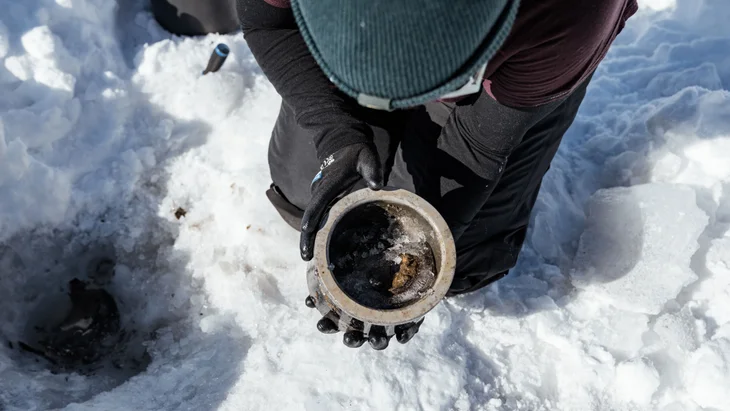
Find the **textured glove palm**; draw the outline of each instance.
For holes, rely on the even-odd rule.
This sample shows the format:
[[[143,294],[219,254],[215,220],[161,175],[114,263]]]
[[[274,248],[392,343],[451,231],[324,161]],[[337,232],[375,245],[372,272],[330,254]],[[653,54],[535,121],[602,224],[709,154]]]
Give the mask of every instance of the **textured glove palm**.
[[[310,261],[313,257],[314,242],[322,221],[332,202],[348,191],[358,182],[363,179],[372,190],[380,190],[383,186],[383,173],[379,158],[372,147],[367,144],[353,144],[340,149],[329,156],[323,161],[320,171],[315,177],[312,183],[312,198],[303,216],[300,243],[300,253],[303,260]]]

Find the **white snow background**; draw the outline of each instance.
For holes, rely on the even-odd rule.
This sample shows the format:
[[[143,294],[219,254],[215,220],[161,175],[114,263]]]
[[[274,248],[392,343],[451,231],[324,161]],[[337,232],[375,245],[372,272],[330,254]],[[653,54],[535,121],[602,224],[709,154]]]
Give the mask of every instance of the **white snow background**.
[[[305,266],[297,254],[298,235],[281,220],[263,194],[270,181],[265,153],[281,99],[258,69],[241,34],[180,38],[163,31],[140,0],[0,0],[0,410],[419,410],[603,410],[730,411],[730,91],[730,2],[723,0],[645,0],[596,73],[582,107],[543,184],[527,243],[516,270],[483,292],[444,301],[430,313],[416,338],[404,347],[394,342],[385,352],[346,348],[337,337],[316,332],[317,313],[305,307]],[[118,299],[124,327],[133,329],[151,356],[149,367],[137,375],[106,370],[91,376],[52,373],[8,343],[22,340],[40,301],[80,274],[92,256],[112,253],[120,265],[110,290]],[[200,75],[216,43],[226,42],[233,52],[219,73]],[[179,221],[173,214],[179,206],[188,211]]]

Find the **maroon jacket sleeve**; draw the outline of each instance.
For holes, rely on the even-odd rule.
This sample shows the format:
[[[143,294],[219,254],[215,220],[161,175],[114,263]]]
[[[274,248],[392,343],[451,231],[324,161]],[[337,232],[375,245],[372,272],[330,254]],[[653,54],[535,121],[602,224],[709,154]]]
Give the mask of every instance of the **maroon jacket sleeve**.
[[[518,16],[510,35],[497,55],[490,61],[485,78],[485,88],[499,103],[515,107],[533,107],[565,97],[577,87],[593,72],[604,57],[613,41],[623,28],[627,19],[638,10],[636,0],[522,0]]]

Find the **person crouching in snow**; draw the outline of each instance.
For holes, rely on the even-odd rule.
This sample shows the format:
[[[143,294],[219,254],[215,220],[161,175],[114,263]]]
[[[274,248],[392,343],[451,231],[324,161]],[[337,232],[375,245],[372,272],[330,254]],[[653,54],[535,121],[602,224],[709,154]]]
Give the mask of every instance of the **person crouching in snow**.
[[[237,8],[244,36],[259,66],[283,99],[270,142],[269,163],[273,183],[267,195],[284,219],[301,232],[300,253],[305,262],[312,259],[315,235],[329,206],[338,196],[366,185],[376,190],[386,185],[415,192],[435,206],[449,225],[456,243],[458,265],[448,296],[476,291],[505,276],[517,261],[540,186],[565,132],[571,125],[585,95],[592,74],[629,18],[638,10],[636,0],[258,0],[237,0]]]

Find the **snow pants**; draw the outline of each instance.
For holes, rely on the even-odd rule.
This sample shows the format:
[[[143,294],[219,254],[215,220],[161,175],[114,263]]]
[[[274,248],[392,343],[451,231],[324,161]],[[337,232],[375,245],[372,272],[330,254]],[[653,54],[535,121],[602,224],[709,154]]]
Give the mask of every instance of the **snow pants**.
[[[540,120],[530,127],[509,157],[501,177],[486,202],[470,201],[457,189],[444,196],[437,187],[446,179],[456,183],[473,180],[474,172],[453,157],[438,151],[439,140],[455,133],[442,133],[442,128],[462,103],[433,102],[413,109],[387,112],[362,108],[360,117],[372,128],[375,146],[384,165],[386,185],[415,192],[433,204],[445,218],[455,236],[457,255],[457,265],[449,296],[474,291],[502,278],[515,265],[526,236],[532,210],[543,179],[565,133],[572,123],[586,92],[590,78],[566,98],[551,104],[539,114]],[[298,229],[303,212],[310,199],[310,184],[320,167],[310,133],[297,124],[292,109],[283,102],[270,142],[268,159],[273,183],[266,195],[289,224]],[[450,151],[471,149],[461,141],[449,141]],[[488,135],[483,141],[493,140]],[[465,220],[464,215],[475,217]],[[510,109],[505,108],[507,117]]]
[[[237,16],[235,0],[151,0],[152,11],[159,24],[169,32],[180,35],[195,36],[204,35],[210,33],[231,33],[241,29]]]

